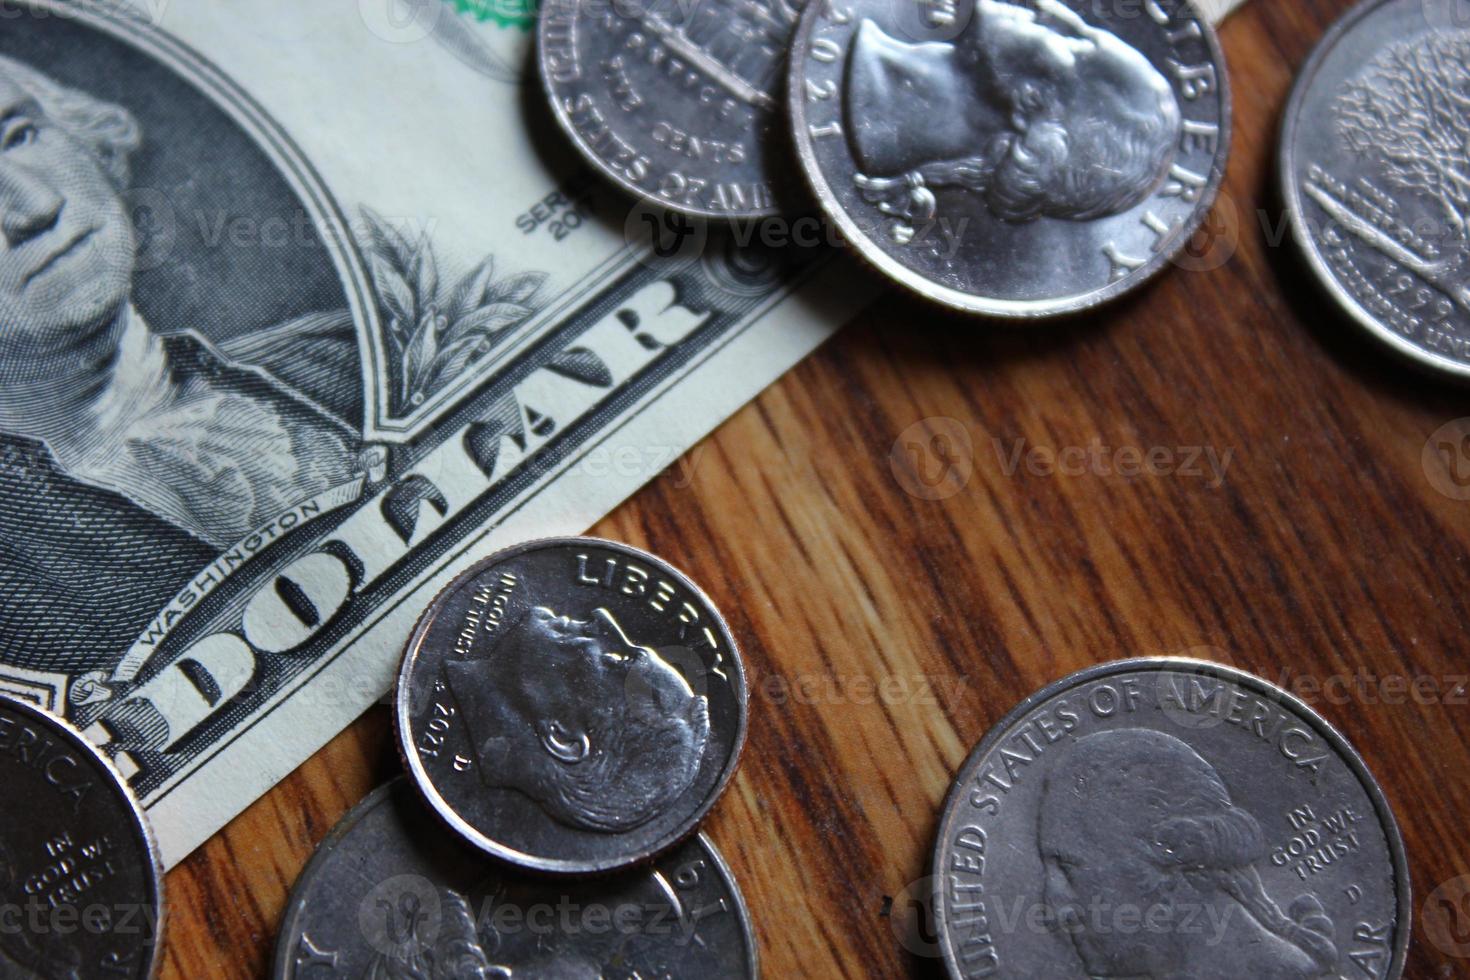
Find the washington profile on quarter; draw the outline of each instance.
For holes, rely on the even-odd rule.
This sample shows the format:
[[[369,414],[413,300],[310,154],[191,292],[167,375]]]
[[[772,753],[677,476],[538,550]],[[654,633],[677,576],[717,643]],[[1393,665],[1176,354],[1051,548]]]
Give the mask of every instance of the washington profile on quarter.
[[[498,857],[539,871],[601,872],[646,860],[691,833],[732,776],[745,736],[748,695],[741,658],[727,626],[706,595],[666,562],[629,546],[588,537],[541,540],[505,550],[469,568],[434,600],[411,636],[399,680],[395,710],[400,747],[410,773],[436,811],[468,840]]]
[[[1391,980],[1402,974],[1410,930],[1410,880],[1399,830],[1381,790],[1359,756],[1328,723],[1288,692],[1233,668],[1179,657],[1120,661],[1078,672],[1032,695],[994,727],[966,761],[946,801],[933,860],[935,915],[942,953],[952,978],[998,977],[1299,980],[1353,976]]]
[[[557,120],[586,159],[623,189],[671,210],[698,217],[753,218],[776,214],[790,170],[790,145],[782,110],[785,61],[801,6],[792,0],[709,0],[700,4],[674,0],[642,0],[626,3],[603,0],[547,0],[538,19],[539,68]]]
[[[1162,269],[1205,219],[1223,177],[1229,141],[1230,104],[1225,66],[1213,28],[1187,0],[1150,0],[1141,4],[1099,4],[1038,0],[1034,5],[996,0],[824,0],[806,5],[792,50],[787,91],[799,160],[824,210],[861,254],[891,278],[928,298],[967,312],[1026,319],[1086,309],[1131,289]]]
[[[1278,166],[1294,238],[1319,281],[1350,317],[1391,348],[1423,366],[1470,380],[1470,164],[1470,106],[1464,98],[1466,65],[1470,58],[1470,4],[1463,0],[1369,0],[1350,11],[1327,33],[1298,76],[1284,119]]]
[[[443,980],[622,980],[663,977],[755,978],[758,974],[749,913],[731,872],[708,838],[700,833],[644,868],[582,879],[530,875],[484,857],[445,830],[402,776],[375,791],[343,818],[304,869],[288,902],[277,941],[274,980],[388,980],[427,976]]]
[[[157,850],[140,806],[111,763],[69,724],[29,703],[0,695],[0,783],[6,801],[0,807],[0,978],[20,980],[142,980],[156,976],[164,908],[162,874]]]

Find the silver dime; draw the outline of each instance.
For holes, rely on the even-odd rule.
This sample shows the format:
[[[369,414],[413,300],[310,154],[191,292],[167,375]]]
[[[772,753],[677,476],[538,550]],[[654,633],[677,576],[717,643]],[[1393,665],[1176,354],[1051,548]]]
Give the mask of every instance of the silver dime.
[[[279,980],[313,980],[318,977],[375,978],[428,976],[472,980],[505,977],[568,980],[628,980],[657,977],[754,978],[758,972],[748,910],[727,865],[702,833],[643,868],[580,880],[527,875],[484,857],[444,830],[404,778],[377,789],[342,819],[303,871],[288,902],[278,937],[273,977]]]
[[[1373,0],[1356,7],[1329,31],[1300,72],[1284,118],[1279,167],[1294,237],[1320,281],[1350,316],[1395,350],[1424,365],[1461,377],[1470,377],[1470,181],[1470,108],[1463,98],[1466,64],[1470,57],[1470,5],[1460,0]]]
[[[792,49],[788,95],[798,157],[824,210],[865,258],[899,283],[934,301],[969,312],[1021,319],[1086,309],[1136,287],[1165,266],[1203,221],[1223,179],[1230,131],[1230,100],[1224,60],[1213,29],[1187,0],[1111,4],[1038,0],[1034,5],[988,0],[823,0],[806,6]]]
[[[645,860],[690,834],[730,780],[744,742],[748,697],[741,657],[725,622],[708,598],[682,574],[658,558],[626,545],[590,538],[562,538],[533,542],[505,550],[473,566],[436,597],[409,640],[395,699],[399,744],[411,775],[442,817],[470,841],[500,858],[540,871],[598,872]]]
[[[82,980],[153,977],[156,973],[163,914],[162,865],[140,806],[115,769],[77,730],[32,704],[0,696],[0,845],[0,977]]]
[[[745,218],[774,215],[790,171],[790,145],[781,106],[787,50],[800,10],[793,0],[547,0],[538,21],[540,73],[559,122],[588,160],[626,190],[677,211],[696,216]]]
[[[1377,783],[1342,735],[1292,695],[1241,671],[1185,658],[1119,661],[1076,673],[1028,698],[990,731],[964,764],[945,803],[934,857],[935,921],[950,977],[1145,978],[1399,978],[1410,933],[1410,880],[1397,824]]]

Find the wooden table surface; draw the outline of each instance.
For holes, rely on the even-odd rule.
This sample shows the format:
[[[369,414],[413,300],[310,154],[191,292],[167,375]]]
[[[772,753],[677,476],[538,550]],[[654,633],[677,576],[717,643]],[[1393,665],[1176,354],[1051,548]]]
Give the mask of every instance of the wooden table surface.
[[[938,976],[906,888],[925,875],[940,803],[958,766],[987,729],[1029,692],[1078,668],[1125,656],[1192,653],[1289,681],[1362,751],[1397,811],[1412,865],[1416,922],[1408,978],[1470,976],[1446,937],[1470,940],[1470,901],[1425,933],[1424,900],[1441,884],[1470,873],[1470,700],[1455,682],[1470,669],[1464,626],[1470,619],[1470,500],[1454,499],[1455,475],[1423,449],[1432,432],[1466,414],[1466,390],[1413,372],[1365,339],[1317,293],[1282,235],[1272,162],[1280,113],[1296,68],[1348,0],[1252,0],[1221,29],[1234,81],[1236,134],[1225,197],[1195,253],[1209,271],[1174,269],[1132,298],[1070,323],[1016,331],[950,316],[890,294],[591,531],[652,550],[693,575],[724,611],[744,647],[752,688],[749,742],[737,777],[705,826],[731,863],[752,911],[766,977]],[[398,770],[386,709],[377,706],[170,873],[166,978],[262,976],[289,890],[315,846],[350,806]],[[1156,453],[1156,474],[1117,475],[1114,449]],[[1351,697],[1310,696],[1329,677],[1355,681]],[[1068,473],[1048,472],[1045,453],[1069,448]],[[1078,463],[1100,445],[1105,466]]]

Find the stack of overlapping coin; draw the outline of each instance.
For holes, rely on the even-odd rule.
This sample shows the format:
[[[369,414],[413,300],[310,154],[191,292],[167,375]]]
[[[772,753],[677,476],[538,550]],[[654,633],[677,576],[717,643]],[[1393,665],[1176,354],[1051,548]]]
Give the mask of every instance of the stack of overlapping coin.
[[[409,638],[394,702],[399,745],[409,776],[379,790],[346,816],[304,871],[291,900],[278,942],[276,975],[299,977],[313,964],[353,976],[755,976],[756,956],[748,912],[728,867],[698,825],[731,779],[745,739],[748,694],[739,649],[719,612],[695,585],[664,561],[629,546],[588,538],[546,539],[507,549],[468,569],[436,597]],[[438,964],[432,974],[412,972],[415,965]]]
[[[1202,223],[1222,182],[1229,144],[1230,97],[1223,57],[1212,27],[1190,0],[1150,0],[1142,4],[1085,4],[1075,0],[815,0],[809,3],[554,0],[544,6],[539,25],[540,69],[556,118],[589,162],[623,188],[680,215],[736,221],[788,219],[814,200],[842,238],[891,280],[953,309],[996,317],[1031,319],[1087,309],[1135,288],[1167,265]]]

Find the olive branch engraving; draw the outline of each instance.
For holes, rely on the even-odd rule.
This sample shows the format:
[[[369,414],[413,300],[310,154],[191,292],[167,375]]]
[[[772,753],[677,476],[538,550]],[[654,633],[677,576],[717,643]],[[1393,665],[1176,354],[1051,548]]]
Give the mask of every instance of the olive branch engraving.
[[[539,293],[548,275],[538,270],[511,274],[497,279],[494,257],[488,255],[451,285],[441,277],[439,263],[426,233],[413,243],[371,208],[362,207],[367,237],[364,251],[382,311],[387,314],[388,336],[394,347],[395,392],[404,406],[416,406],[460,376],[465,370],[491,352],[540,307]]]

